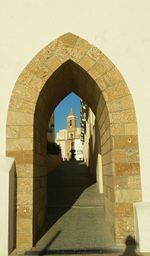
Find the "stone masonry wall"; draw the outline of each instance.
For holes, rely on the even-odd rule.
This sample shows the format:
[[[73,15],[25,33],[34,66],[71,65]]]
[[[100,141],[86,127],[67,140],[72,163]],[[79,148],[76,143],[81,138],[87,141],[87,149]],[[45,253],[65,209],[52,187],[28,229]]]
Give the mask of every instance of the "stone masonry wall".
[[[121,243],[128,233],[134,233],[133,223],[134,223],[132,206],[134,202],[141,200],[140,176],[139,168],[138,145],[135,112],[131,95],[125,82],[118,70],[108,58],[99,50],[85,40],[71,33],[67,33],[48,45],[37,54],[25,68],[17,80],[13,90],[9,106],[7,122],[7,133],[6,137],[7,155],[15,157],[17,173],[17,247],[31,247],[37,238],[45,216],[46,194],[45,154],[46,136],[46,130],[49,118],[56,106],[71,90],[85,100],[95,114],[102,139],[102,159],[104,176],[106,205],[106,212],[109,220],[112,226],[113,232],[117,243]]]

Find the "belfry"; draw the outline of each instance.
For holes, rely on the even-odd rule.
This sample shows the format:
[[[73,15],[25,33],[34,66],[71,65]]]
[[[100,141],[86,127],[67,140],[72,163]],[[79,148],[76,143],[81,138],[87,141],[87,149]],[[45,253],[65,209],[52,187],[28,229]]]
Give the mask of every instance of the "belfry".
[[[56,135],[56,143],[60,145],[62,153],[62,156],[64,160],[69,160],[71,156],[70,150],[75,150],[76,158],[76,160],[82,160],[83,158],[82,147],[82,143],[80,139],[81,135],[81,128],[78,127],[78,119],[73,110],[72,107],[66,119],[67,123],[67,128],[65,129],[60,130]]]

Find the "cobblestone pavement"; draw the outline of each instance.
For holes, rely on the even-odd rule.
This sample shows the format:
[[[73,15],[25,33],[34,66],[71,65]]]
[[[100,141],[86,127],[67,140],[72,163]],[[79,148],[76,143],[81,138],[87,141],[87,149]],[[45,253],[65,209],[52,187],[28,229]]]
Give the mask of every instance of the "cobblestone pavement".
[[[48,215],[43,230],[43,234],[37,243],[34,247],[25,251],[13,251],[12,256],[16,255],[20,256],[25,255],[66,255],[89,255],[89,256],[102,254],[103,256],[110,255],[120,255],[121,251],[116,246],[105,219],[103,201],[103,197],[98,192],[97,184],[92,179],[86,166],[82,162],[70,161],[66,161],[58,168],[48,175]]]

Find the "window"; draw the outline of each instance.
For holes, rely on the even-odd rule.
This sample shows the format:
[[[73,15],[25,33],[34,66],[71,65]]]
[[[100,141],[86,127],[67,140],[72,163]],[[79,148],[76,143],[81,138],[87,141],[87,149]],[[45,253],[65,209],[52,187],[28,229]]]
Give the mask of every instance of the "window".
[[[70,123],[69,121],[70,124],[70,128],[72,125],[72,120],[70,120]]]

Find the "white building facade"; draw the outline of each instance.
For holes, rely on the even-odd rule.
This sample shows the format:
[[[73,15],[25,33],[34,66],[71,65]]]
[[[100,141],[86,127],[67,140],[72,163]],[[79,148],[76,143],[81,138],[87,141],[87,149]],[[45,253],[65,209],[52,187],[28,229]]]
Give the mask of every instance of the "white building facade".
[[[77,127],[78,123],[77,121],[77,117],[75,115],[73,110],[71,109],[70,113],[68,115],[66,125],[67,123],[67,128],[65,129],[63,129],[56,133],[56,143],[60,145],[61,149],[61,153],[63,160],[70,160],[71,154],[71,149],[75,150],[75,159],[78,160],[83,160],[83,147],[82,143],[80,139],[81,133],[81,128]]]
[[[2,171],[8,168],[10,160],[7,158],[6,139],[6,128],[9,105],[13,104],[10,100],[16,81],[23,70],[38,52],[55,39],[68,32],[70,32],[83,38],[101,50],[112,62],[121,73],[127,84],[134,103],[135,110],[138,128],[138,138],[140,158],[140,169],[142,200],[135,207],[137,238],[139,241],[141,251],[150,251],[149,241],[150,233],[150,227],[148,222],[150,211],[150,174],[149,170],[150,146],[150,138],[149,134],[150,128],[150,116],[148,112],[150,108],[150,95],[149,91],[150,77],[149,73],[150,61],[150,35],[149,31],[150,17],[150,1],[146,0],[142,1],[138,0],[114,0],[72,1],[68,0],[60,1],[45,0],[43,1],[37,0],[7,1],[0,1],[0,29],[1,33],[0,52],[0,98],[0,162]],[[3,242],[0,238],[0,248],[4,248],[1,254],[5,256],[9,245],[1,246]],[[30,115],[31,109],[27,101],[26,110],[28,107],[28,117],[33,124],[33,120]],[[17,136],[18,129],[14,125],[12,142]],[[24,148],[24,136],[17,148]],[[4,223],[3,218],[5,218],[4,214],[0,214],[1,218],[0,223],[0,227]],[[18,117],[17,122],[23,124],[24,119]],[[26,145],[26,149],[33,149],[30,143]],[[18,100],[16,104],[21,109],[20,101]],[[32,137],[32,131],[28,130],[29,136]],[[4,236],[8,238],[8,230]],[[28,87],[25,83],[24,91]],[[27,98],[33,93],[29,92]],[[10,205],[7,198],[6,204]],[[59,54],[59,46],[56,53]],[[24,76],[22,83],[26,80]],[[57,66],[55,60],[53,64]],[[60,59],[64,53],[61,53]],[[38,141],[36,146],[38,149]],[[24,131],[22,128],[22,135]]]

